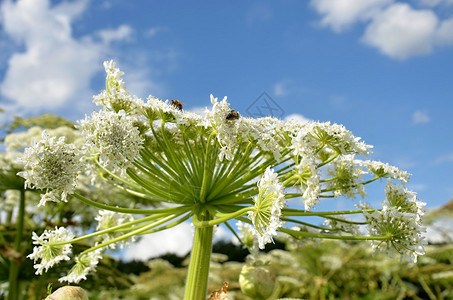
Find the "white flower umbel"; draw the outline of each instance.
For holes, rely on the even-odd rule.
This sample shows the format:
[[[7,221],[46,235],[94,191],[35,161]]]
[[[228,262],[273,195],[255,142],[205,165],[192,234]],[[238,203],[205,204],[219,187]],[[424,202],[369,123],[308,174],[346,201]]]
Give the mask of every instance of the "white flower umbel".
[[[39,206],[43,205],[48,201],[58,202],[61,201],[67,202],[66,198],[68,194],[72,193],[77,183],[77,176],[81,171],[83,166],[81,162],[82,153],[71,144],[65,144],[65,138],[61,136],[58,140],[55,137],[49,138],[44,130],[42,136],[42,140],[33,144],[33,146],[26,149],[21,161],[25,163],[24,171],[17,174],[26,179],[25,183],[25,187],[45,190],[46,192],[42,197]]]
[[[101,253],[103,249],[101,248],[92,251],[85,254],[82,254],[75,258],[76,264],[73,266],[68,275],[61,278],[58,280],[61,282],[65,281],[69,283],[73,283],[77,284],[82,280],[86,280],[86,276],[92,271],[95,271],[97,265],[102,257]]]
[[[32,234],[33,244],[38,245],[33,248],[33,253],[27,256],[29,258],[34,260],[35,264],[34,268],[37,269],[36,274],[42,274],[43,270],[47,271],[49,268],[63,260],[68,260],[70,259],[68,255],[70,254],[72,245],[68,242],[74,238],[73,234],[63,227],[56,227],[54,231],[45,230],[43,234],[39,236],[34,232]],[[36,264],[37,260],[40,260],[40,264]]]
[[[360,161],[355,160],[355,155],[345,155],[336,159],[333,164],[333,168],[329,168],[328,174],[332,176],[332,180],[328,182],[327,187],[333,190],[335,197],[338,197],[344,195],[349,198],[355,198],[355,195],[360,194],[363,199],[366,195],[364,187],[362,183],[362,176],[366,174]]]
[[[101,210],[98,215],[95,219],[98,223],[97,230],[105,230],[134,220],[133,216],[129,214],[119,213],[114,212],[106,210]],[[110,232],[104,235],[105,238],[103,242],[111,240],[118,237],[123,234],[120,232]],[[121,248],[129,244],[123,240],[120,244]],[[110,249],[116,249],[115,243],[109,244]]]
[[[385,205],[381,211],[377,210],[371,213],[364,211],[364,214],[367,220],[369,232],[373,236],[384,236],[388,238],[384,240],[378,240],[372,241],[372,245],[375,250],[386,252],[390,257],[397,253],[409,261],[417,262],[417,256],[426,254],[423,247],[427,242],[424,238],[423,233],[426,232],[426,228],[417,221],[414,214],[405,212],[398,208],[389,206]]]
[[[129,116],[122,110],[117,113],[111,111],[101,110],[102,111],[92,113],[91,117],[87,117],[79,123],[78,127],[82,132],[86,139],[86,147],[90,149],[94,148],[95,154],[99,154],[99,162],[106,167],[111,167],[117,170],[124,171],[128,167],[138,154],[143,145],[143,140],[139,132],[138,128],[134,126],[135,119]]]
[[[282,184],[277,179],[278,174],[268,167],[258,184],[259,191],[258,195],[253,198],[255,204],[252,209],[248,214],[249,219],[251,220],[254,226],[254,232],[258,240],[260,250],[265,248],[265,244],[273,242],[273,236],[277,235],[277,229],[285,223],[280,219],[281,215],[281,211],[285,206],[285,196]]]
[[[411,213],[415,215],[417,221],[421,221],[421,217],[425,214],[423,208],[426,204],[426,203],[417,199],[417,193],[408,190],[402,186],[399,186],[391,183],[390,179],[388,179],[387,184],[385,190],[387,196],[384,204],[395,207],[399,209],[404,212]]]

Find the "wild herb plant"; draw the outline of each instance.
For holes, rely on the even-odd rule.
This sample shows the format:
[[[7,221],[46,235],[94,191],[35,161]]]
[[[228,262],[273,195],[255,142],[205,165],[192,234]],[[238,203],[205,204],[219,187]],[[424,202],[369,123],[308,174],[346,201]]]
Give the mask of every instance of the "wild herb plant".
[[[77,126],[86,140],[81,148],[43,132],[42,139],[26,150],[23,159],[25,170],[19,174],[25,179],[25,187],[42,190],[40,206],[53,202],[77,201],[100,209],[96,232],[77,237],[63,226],[33,237],[34,251],[28,256],[35,261],[36,274],[41,274],[59,262],[72,259],[72,243],[90,239],[94,243],[92,247],[74,256],[75,266],[60,280],[77,283],[95,269],[105,250],[118,244],[125,245],[136,236],[164,230],[190,220],[195,227],[194,240],[185,288],[185,299],[205,299],[214,227],[223,223],[238,237],[233,221],[240,220],[252,236],[251,242],[262,250],[280,231],[297,239],[311,238],[372,241],[372,248],[392,254],[398,254],[412,261],[424,253],[423,227],[421,221],[424,203],[418,200],[416,194],[403,187],[409,179],[409,174],[385,163],[362,159],[370,153],[371,146],[364,143],[341,125],[318,122],[283,121],[272,117],[254,118],[244,117],[230,107],[226,97],[221,101],[211,95],[211,109],[207,109],[204,116],[185,110],[179,100],[165,101],[149,96],[146,102],[128,93],[121,78],[123,74],[112,61],[104,63],[107,74],[106,89],[94,97],[94,101],[101,109],[80,121]],[[84,173],[103,180],[119,191],[124,191],[153,205],[158,202],[165,208],[151,209],[132,208],[127,201],[120,206],[109,205],[95,201],[81,194],[78,189],[78,180]],[[379,209],[363,203],[354,210],[316,212],[311,210],[324,198],[367,196],[365,186],[385,177],[386,198]],[[327,219],[323,227],[301,220],[308,216],[317,216]],[[363,215],[363,221],[352,221],[342,216]],[[360,232],[356,226],[366,226],[368,235]],[[301,203],[304,209],[297,208]]]

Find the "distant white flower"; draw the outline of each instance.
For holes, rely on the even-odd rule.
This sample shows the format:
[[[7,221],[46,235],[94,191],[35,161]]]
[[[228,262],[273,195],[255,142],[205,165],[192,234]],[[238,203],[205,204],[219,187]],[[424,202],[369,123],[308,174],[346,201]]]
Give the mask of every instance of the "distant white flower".
[[[35,275],[42,274],[43,270],[47,271],[49,268],[63,260],[68,260],[70,259],[68,255],[70,254],[72,245],[64,242],[70,241],[74,238],[73,234],[63,227],[58,228],[56,227],[54,231],[45,230],[43,234],[39,237],[34,231],[32,234],[33,244],[38,245],[33,248],[33,253],[27,256],[28,258],[33,259],[35,263],[34,268],[37,270]],[[40,264],[36,264],[37,260],[41,260]]]
[[[97,230],[103,230],[111,228],[134,220],[133,216],[129,214],[119,213],[114,212],[106,210],[101,210],[98,215],[95,219],[98,223]],[[120,232],[111,232],[105,235],[105,241],[108,241],[117,237],[121,236],[123,234]],[[121,244],[121,247],[128,245],[123,240]],[[109,245],[110,248],[115,249],[115,243]]]
[[[252,225],[238,221],[236,225],[240,232],[240,238],[241,238],[244,245],[248,249],[252,256],[257,256],[259,250],[258,247],[258,240],[255,234],[255,231]]]
[[[18,175],[26,179],[25,183],[25,187],[27,187],[46,190],[46,194],[42,195],[39,206],[43,205],[48,201],[52,201],[57,202],[62,201],[67,202],[67,194],[71,194],[76,186],[77,182],[77,177],[83,168],[81,161],[82,153],[71,144],[65,144],[65,138],[61,136],[58,140],[54,137],[48,138],[46,131],[43,131],[41,140],[25,150],[24,156],[20,159],[25,165],[23,172],[19,172]]]
[[[78,284],[82,280],[86,280],[86,276],[92,271],[95,271],[97,265],[102,257],[101,253],[104,249],[100,248],[99,249],[89,252],[86,254],[82,254],[75,258],[76,263],[71,269],[68,275],[63,277],[58,280],[61,282],[66,281],[69,283],[73,283]]]
[[[99,156],[100,163],[107,167],[111,167],[124,172],[126,168],[130,166],[132,162],[139,154],[139,152],[143,146],[143,140],[140,135],[139,130],[134,125],[135,119],[129,116],[122,110],[117,113],[110,111],[102,110],[93,113],[91,117],[86,117],[85,120],[80,121],[78,127],[82,132],[86,139],[86,147],[89,149],[93,148]]]
[[[426,254],[423,247],[427,242],[422,234],[426,232],[426,228],[417,221],[413,213],[407,213],[398,208],[385,205],[381,211],[377,210],[372,213],[363,211],[368,223],[368,228],[371,236],[385,236],[389,238],[386,240],[378,240],[372,241],[372,247],[377,251],[387,252],[390,257],[397,253],[409,261],[417,262],[417,256]]]
[[[281,211],[285,206],[285,196],[282,184],[278,180],[277,175],[273,170],[268,167],[265,172],[260,181],[258,182],[259,194],[253,198],[255,204],[253,210],[248,213],[248,217],[252,222],[254,226],[254,232],[258,240],[260,250],[265,248],[265,244],[273,242],[273,236],[277,235],[277,229],[282,226],[283,226],[284,222],[280,220],[281,215]]]

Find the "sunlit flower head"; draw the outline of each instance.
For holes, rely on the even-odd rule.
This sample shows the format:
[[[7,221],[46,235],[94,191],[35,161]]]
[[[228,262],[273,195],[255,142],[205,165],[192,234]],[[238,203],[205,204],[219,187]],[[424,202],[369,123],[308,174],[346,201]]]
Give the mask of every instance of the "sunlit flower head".
[[[267,168],[264,174],[258,184],[259,191],[258,195],[253,198],[255,204],[252,211],[247,214],[254,226],[254,232],[257,237],[260,249],[264,249],[265,244],[272,242],[274,237],[277,233],[277,229],[283,225],[283,221],[280,220],[281,215],[281,211],[285,206],[285,195],[283,189],[283,185],[278,181],[277,174],[272,169]]]
[[[395,207],[402,211],[407,213],[411,213],[415,215],[418,222],[424,214],[423,207],[427,204],[417,198],[417,193],[410,191],[402,186],[393,184],[391,182],[389,178],[385,189],[386,195],[386,199],[384,205]]]
[[[25,164],[23,172],[19,172],[18,175],[26,179],[25,183],[25,187],[45,190],[46,194],[42,195],[39,205],[43,205],[48,201],[52,201],[57,202],[62,201],[66,202],[67,195],[72,193],[77,183],[77,178],[83,167],[81,160],[82,152],[71,144],[65,144],[65,138],[62,137],[57,140],[55,137],[49,138],[44,130],[42,136],[42,140],[32,146],[25,149],[25,153],[21,160]]]
[[[383,209],[374,211],[370,213],[365,211],[364,214],[367,220],[369,232],[373,236],[383,236],[388,238],[384,240],[378,240],[372,241],[372,245],[375,250],[385,252],[392,256],[398,254],[409,261],[417,262],[417,256],[426,254],[422,245],[428,244],[423,234],[426,230],[425,226],[421,226],[412,213],[407,213],[398,208],[384,205]]]
[[[79,123],[78,127],[82,132],[86,139],[86,148],[95,150],[95,154],[99,154],[100,163],[107,167],[113,167],[114,169],[123,170],[128,167],[138,154],[143,145],[143,140],[140,136],[138,128],[134,126],[134,118],[129,116],[122,110],[117,113],[111,111],[101,110],[101,111],[92,113],[91,117],[87,117]]]
[[[34,267],[36,270],[37,268],[36,274],[42,274],[43,271],[46,271],[54,265],[63,260],[68,260],[70,259],[68,255],[71,254],[71,249],[72,245],[68,242],[74,238],[73,234],[63,227],[56,227],[54,231],[45,230],[43,234],[39,236],[34,232],[32,234],[33,244],[38,245],[33,248],[33,253],[27,256],[28,258],[33,259],[35,263]],[[35,264],[38,260],[40,260],[40,264]]]

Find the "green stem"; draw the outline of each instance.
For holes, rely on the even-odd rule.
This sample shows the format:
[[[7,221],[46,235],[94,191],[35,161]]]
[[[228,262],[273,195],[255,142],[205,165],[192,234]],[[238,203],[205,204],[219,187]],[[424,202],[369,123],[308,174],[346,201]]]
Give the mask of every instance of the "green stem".
[[[72,196],[91,206],[99,208],[99,209],[103,209],[121,213],[138,214],[145,214],[168,213],[172,213],[182,211],[185,206],[179,206],[170,208],[158,209],[132,209],[116,207],[107,205],[93,201],[77,193],[73,193]]]
[[[20,261],[10,260],[9,277],[9,285],[8,300],[14,300],[19,299],[19,284],[18,280],[20,267]],[[14,243],[14,251],[20,254],[20,246],[23,236],[24,217],[25,207],[25,190],[21,188],[20,193],[20,197],[19,210],[16,223],[17,228],[16,235]]]
[[[333,215],[354,214],[359,214],[365,212],[363,211],[369,212],[373,212],[377,210],[375,209],[354,210],[344,211],[329,211],[315,212],[311,212],[295,209],[284,208],[283,210],[282,208],[282,213],[286,216],[329,216]]]
[[[216,214],[216,218],[217,216],[218,218],[207,221],[202,221],[197,218],[194,214],[193,221],[194,226],[199,227],[209,227],[223,223],[231,219],[243,216],[244,215],[249,211],[253,209],[250,207],[246,207],[233,212],[235,213],[222,214],[220,213]]]
[[[194,240],[191,254],[189,267],[186,281],[185,294],[184,300],[202,300],[206,299],[210,260],[212,248],[213,230],[213,226],[209,227],[196,227],[195,230]],[[208,221],[212,219],[211,215],[207,214],[200,218],[204,221]]]

